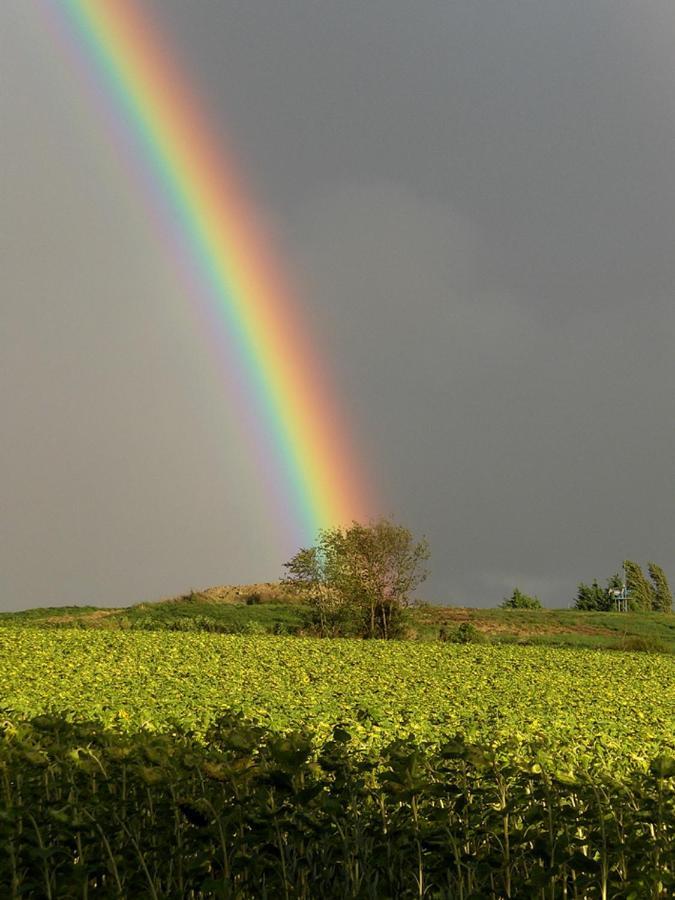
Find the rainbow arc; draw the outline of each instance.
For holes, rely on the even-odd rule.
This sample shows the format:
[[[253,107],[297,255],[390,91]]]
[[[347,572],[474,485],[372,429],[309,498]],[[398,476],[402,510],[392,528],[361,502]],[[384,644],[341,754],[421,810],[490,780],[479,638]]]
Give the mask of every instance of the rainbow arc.
[[[210,124],[210,117],[199,101],[158,23],[131,0],[58,0],[56,7],[75,37],[91,71],[103,83],[106,95],[122,115],[139,151],[148,179],[158,183],[177,230],[211,310],[210,323],[219,333],[211,336],[224,359],[235,356],[244,389],[256,412],[260,457],[267,460],[303,539],[313,537],[317,529],[366,517],[372,510],[362,466],[357,458],[346,422],[286,277],[258,223],[240,172]]]

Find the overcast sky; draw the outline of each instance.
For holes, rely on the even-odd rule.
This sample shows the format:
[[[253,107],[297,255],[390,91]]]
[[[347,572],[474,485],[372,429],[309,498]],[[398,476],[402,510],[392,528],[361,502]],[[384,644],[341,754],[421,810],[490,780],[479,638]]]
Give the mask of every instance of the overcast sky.
[[[552,606],[571,603],[578,580],[605,579],[627,558],[657,561],[675,582],[675,13],[671,0],[235,0],[138,0],[160,18],[255,188],[257,203],[301,289],[314,334],[349,413],[385,512],[430,538],[432,575],[421,594],[436,602],[494,606],[517,585]],[[0,608],[72,604],[124,605],[214,584],[276,579],[288,550],[261,502],[242,437],[144,199],[126,173],[77,71],[46,31],[41,0],[3,0],[0,11]]]

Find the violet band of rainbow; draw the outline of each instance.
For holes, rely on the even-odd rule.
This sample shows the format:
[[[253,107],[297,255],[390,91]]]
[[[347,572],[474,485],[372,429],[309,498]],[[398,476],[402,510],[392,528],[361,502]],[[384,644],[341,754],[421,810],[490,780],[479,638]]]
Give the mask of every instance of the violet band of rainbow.
[[[210,340],[228,360],[233,355],[243,370],[239,377],[261,423],[256,440],[265,444],[261,452],[269,457],[303,541],[313,537],[318,529],[369,517],[373,510],[369,487],[346,420],[288,281],[259,226],[240,173],[211,126],[207,115],[157,23],[146,16],[134,0],[58,0],[55,7],[73,31],[94,77],[102,79],[108,98],[122,113],[143,158],[144,167],[159,181],[211,308],[210,323],[220,332]]]

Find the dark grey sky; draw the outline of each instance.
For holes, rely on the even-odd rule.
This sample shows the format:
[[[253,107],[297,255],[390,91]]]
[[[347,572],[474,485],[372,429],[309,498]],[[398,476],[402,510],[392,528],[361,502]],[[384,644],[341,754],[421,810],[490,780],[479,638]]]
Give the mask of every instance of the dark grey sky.
[[[378,482],[384,510],[431,540],[433,575],[423,592],[431,600],[493,606],[516,585],[554,606],[569,603],[578,581],[611,575],[624,557],[660,562],[675,581],[675,302],[675,15],[671,0],[484,0],[339,0],[144,0],[163,21],[254,185],[258,202],[306,296],[307,310]],[[287,551],[269,519],[235,419],[224,407],[222,388],[146,208],[68,60],[45,31],[40,0],[6,0],[0,7],[0,407],[0,607],[74,603],[125,604],[215,583],[276,579]]]

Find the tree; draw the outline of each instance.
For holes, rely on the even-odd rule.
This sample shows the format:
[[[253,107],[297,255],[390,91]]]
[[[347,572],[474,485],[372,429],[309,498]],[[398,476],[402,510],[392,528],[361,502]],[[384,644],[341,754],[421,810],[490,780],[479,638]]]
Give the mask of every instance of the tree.
[[[614,591],[622,590],[623,584],[620,576],[616,574],[607,579],[606,588],[601,587],[596,578],[590,586],[582,582],[578,586],[574,607],[579,610],[592,611],[608,611],[613,608],[615,595]]]
[[[654,592],[652,587],[645,577],[639,564],[629,560],[625,560],[623,564],[629,607],[633,611],[650,611],[653,606],[653,598]]]
[[[652,592],[652,608],[654,611],[667,612],[672,612],[672,604],[673,602],[672,593],[665,573],[661,567],[651,561],[648,565],[649,574],[653,585]]]
[[[429,557],[429,549],[426,540],[415,541],[409,529],[385,519],[381,519],[366,525],[354,521],[349,527],[320,530],[316,547],[300,550],[285,566],[289,573],[286,580],[306,592],[316,611],[323,631],[330,624],[340,626],[351,618],[362,636],[388,638],[396,636],[399,630],[402,610],[408,603],[409,595],[425,578],[427,573],[424,564]]]
[[[504,598],[500,608],[507,609],[541,609],[542,607],[538,597],[526,595],[516,587],[509,598]]]
[[[576,610],[593,611],[605,611],[609,609],[607,590],[601,587],[596,578],[590,586],[582,582],[578,584],[577,593],[574,606]]]
[[[301,589],[313,611],[322,634],[335,630],[341,630],[339,626],[344,612],[344,602],[336,586],[339,563],[333,544],[329,539],[329,532],[322,532],[318,546],[299,550],[293,558],[284,565],[288,572],[284,582]]]

